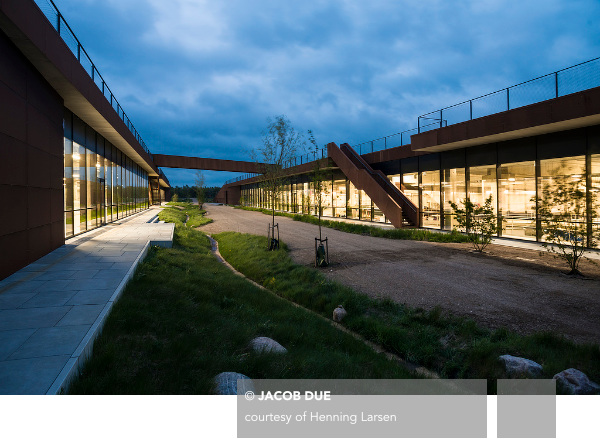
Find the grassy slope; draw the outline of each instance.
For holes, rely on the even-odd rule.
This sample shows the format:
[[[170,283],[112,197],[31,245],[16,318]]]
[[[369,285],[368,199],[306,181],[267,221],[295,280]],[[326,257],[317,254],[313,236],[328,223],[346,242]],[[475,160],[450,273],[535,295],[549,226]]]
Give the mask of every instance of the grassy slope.
[[[420,229],[407,228],[403,229],[390,229],[367,225],[328,220],[321,218],[321,226],[350,233],[393,239],[404,239],[437,242],[468,242],[468,237],[460,233],[453,231],[449,233],[444,233]],[[314,224],[318,224],[318,218],[312,215],[298,214],[293,214],[275,211],[275,215],[287,217],[291,218],[295,221],[299,221]],[[236,208],[252,211],[257,211],[268,215],[272,215],[272,211],[264,209],[236,206]]]
[[[410,376],[402,368],[319,318],[255,287],[243,279],[233,274],[212,256],[208,239],[204,234],[179,224],[176,228],[174,247],[170,249],[154,248],[139,268],[120,299],[111,312],[102,333],[95,343],[92,357],[69,391],[76,394],[211,394],[214,375],[226,371],[236,371],[254,378],[401,378]],[[249,340],[257,336],[272,337],[290,350],[286,355],[256,354],[247,348]]]
[[[529,336],[520,336],[504,329],[492,331],[479,327],[472,321],[443,315],[439,308],[428,312],[400,305],[387,300],[375,300],[339,284],[329,281],[316,270],[293,263],[287,254],[285,244],[279,252],[270,252],[265,249],[265,238],[226,232],[215,236],[219,242],[221,254],[238,270],[284,297],[328,317],[338,304],[343,304],[349,314],[344,323],[347,327],[406,359],[438,371],[443,377],[460,378],[504,378],[505,374],[497,359],[499,355],[508,354],[529,358],[544,366],[544,376],[550,378],[556,373],[570,367],[578,368],[596,381],[600,381],[600,351],[597,345],[577,345],[554,334],[542,333]],[[490,392],[495,390],[491,382]]]
[[[159,220],[167,222],[172,222],[178,224],[184,224],[185,222],[186,227],[192,227],[190,228],[201,226],[212,222],[213,220],[204,216],[207,211],[200,210],[198,206],[191,203],[183,202],[169,202],[167,207],[162,210],[159,214]],[[179,206],[184,209],[180,209],[173,206]]]

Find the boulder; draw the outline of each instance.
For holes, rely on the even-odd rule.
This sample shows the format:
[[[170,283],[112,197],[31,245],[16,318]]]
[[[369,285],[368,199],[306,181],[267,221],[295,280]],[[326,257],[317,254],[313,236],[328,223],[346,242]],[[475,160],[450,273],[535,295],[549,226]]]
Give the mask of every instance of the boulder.
[[[270,338],[266,337],[257,337],[250,341],[250,347],[254,350],[258,352],[269,353],[286,353],[288,350],[276,341]]]
[[[333,311],[333,320],[336,322],[340,322],[346,317],[347,313],[347,311],[342,307],[344,306],[340,305]]]
[[[557,387],[566,393],[576,395],[587,395],[600,394],[600,386],[594,382],[590,381],[586,374],[574,368],[570,368],[556,374],[553,378],[557,383]]]
[[[242,374],[234,372],[223,372],[214,377],[216,393],[220,395],[238,395],[238,380],[245,380],[240,385],[240,394],[244,394],[248,391],[254,391],[254,387],[250,378]]]
[[[503,355],[498,358],[504,364],[507,374],[511,377],[537,377],[541,374],[543,369],[541,365],[531,360],[525,358],[517,357],[510,355]]]

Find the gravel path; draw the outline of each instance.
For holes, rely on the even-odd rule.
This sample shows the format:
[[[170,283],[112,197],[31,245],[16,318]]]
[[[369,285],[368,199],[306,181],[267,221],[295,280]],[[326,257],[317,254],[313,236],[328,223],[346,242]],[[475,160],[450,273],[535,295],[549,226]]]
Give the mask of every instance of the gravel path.
[[[373,297],[387,297],[410,306],[431,309],[437,306],[456,315],[467,316],[489,328],[506,327],[523,334],[541,331],[551,331],[560,333],[575,341],[600,343],[600,267],[590,264],[581,267],[590,279],[570,278],[561,274],[561,262],[537,251],[491,244],[488,255],[472,254],[469,244],[447,244],[385,239],[346,233],[325,228],[322,233],[329,238],[329,248],[332,265],[323,272],[329,278],[350,286]],[[207,233],[234,231],[265,236],[270,218],[264,214],[236,209],[227,206],[205,205],[208,215],[214,222],[199,229]],[[284,217],[275,217],[280,226],[281,239],[289,246],[291,256],[298,264],[311,265],[314,260],[314,238],[319,235],[317,226],[292,220]]]

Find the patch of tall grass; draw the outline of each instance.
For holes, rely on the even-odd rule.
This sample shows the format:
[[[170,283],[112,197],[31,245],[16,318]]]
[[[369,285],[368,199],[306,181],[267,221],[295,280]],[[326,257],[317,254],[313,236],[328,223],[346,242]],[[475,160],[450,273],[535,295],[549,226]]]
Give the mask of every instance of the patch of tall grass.
[[[216,235],[221,253],[237,270],[281,296],[329,318],[334,308],[342,304],[349,314],[343,323],[346,327],[409,361],[425,366],[448,378],[479,378],[494,379],[507,377],[498,359],[500,355],[509,354],[534,360],[544,367],[544,377],[550,378],[558,372],[571,367],[578,368],[596,381],[600,381],[600,350],[598,345],[586,344],[582,345],[576,344],[554,333],[541,333],[525,336],[504,329],[490,330],[480,326],[471,320],[450,315],[437,308],[427,310],[411,308],[387,299],[373,299],[350,288],[329,280],[318,270],[294,263],[287,254],[287,248],[283,242],[281,251],[267,251],[264,237],[228,232]],[[494,382],[490,382],[490,391],[495,392]]]

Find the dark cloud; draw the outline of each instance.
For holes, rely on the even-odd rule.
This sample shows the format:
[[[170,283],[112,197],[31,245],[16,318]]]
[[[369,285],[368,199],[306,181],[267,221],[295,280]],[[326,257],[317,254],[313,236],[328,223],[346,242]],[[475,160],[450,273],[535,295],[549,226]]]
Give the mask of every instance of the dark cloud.
[[[299,130],[312,129],[321,145],[330,141],[356,143],[415,127],[419,115],[599,56],[600,52],[600,31],[593,17],[600,17],[600,4],[594,0],[535,0],[411,1],[322,1],[292,2],[272,1],[142,0],[57,0],[56,2],[152,151],[161,153],[248,160],[247,150],[258,144],[267,117],[285,113]],[[173,184],[193,183],[193,172],[166,169]],[[208,184],[219,185],[231,175],[208,173]]]

